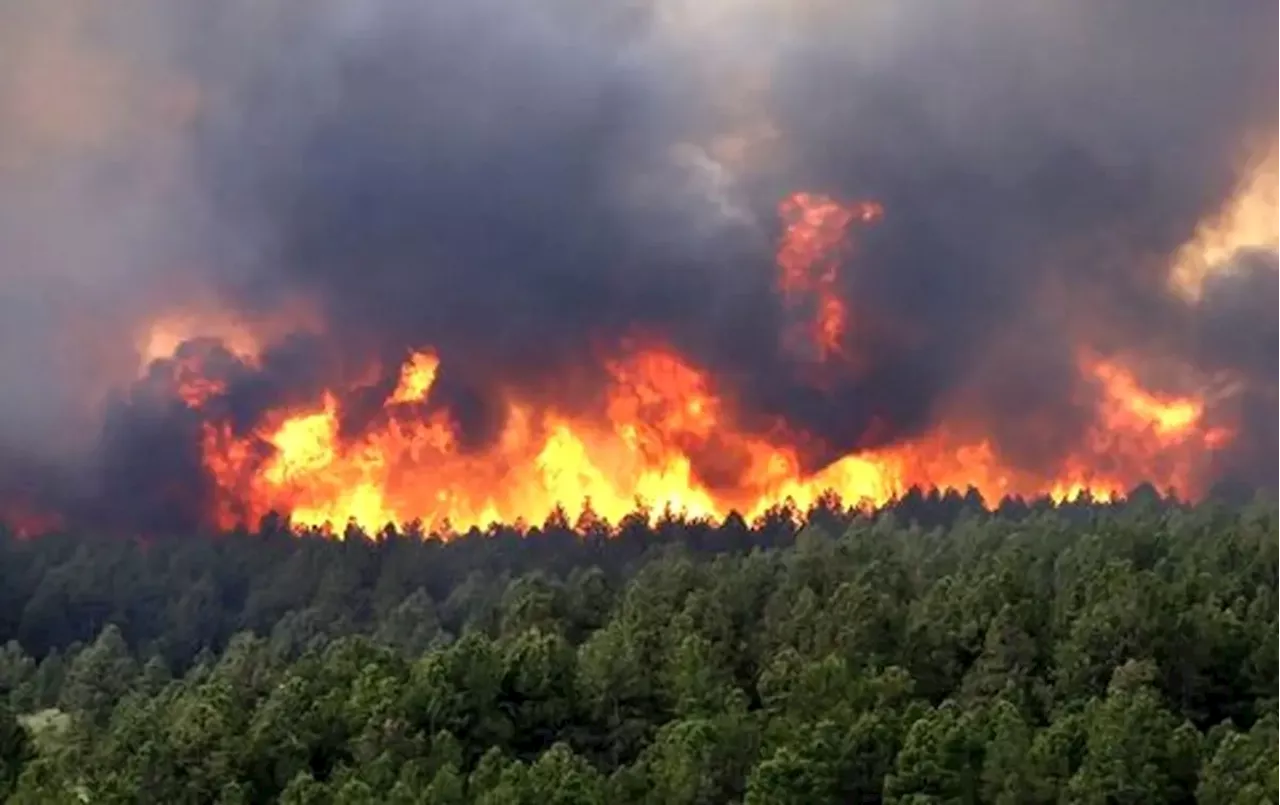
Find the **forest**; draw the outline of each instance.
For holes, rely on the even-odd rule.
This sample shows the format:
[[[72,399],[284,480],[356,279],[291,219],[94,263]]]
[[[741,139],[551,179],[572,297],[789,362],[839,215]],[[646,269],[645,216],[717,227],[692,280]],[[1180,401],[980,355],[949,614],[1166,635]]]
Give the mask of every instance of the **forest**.
[[[734,514],[718,524],[642,510],[611,526],[589,515],[441,536],[388,528],[378,534],[299,532],[273,517],[253,532],[126,538],[80,530],[26,539],[0,531],[0,799],[13,803],[189,803],[589,805],[820,805],[824,803],[1277,803],[1277,505],[1272,496],[1186,505],[1146,489],[1117,504],[1007,500],[990,510],[976,494],[914,492],[877,512],[848,507],[832,496],[807,512],[783,504],[750,524]]]

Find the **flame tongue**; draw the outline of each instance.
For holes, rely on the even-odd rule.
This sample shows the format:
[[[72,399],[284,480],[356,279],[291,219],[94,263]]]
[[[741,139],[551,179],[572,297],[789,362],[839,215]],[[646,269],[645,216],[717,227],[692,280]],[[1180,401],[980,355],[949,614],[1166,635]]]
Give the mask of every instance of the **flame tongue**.
[[[792,339],[811,344],[821,362],[841,352],[849,323],[849,314],[840,292],[840,263],[853,248],[846,237],[852,223],[871,224],[883,215],[882,207],[873,202],[840,203],[826,196],[807,193],[795,193],[779,204],[779,213],[786,226],[777,256],[779,288],[789,306],[801,309],[807,302],[814,309],[808,321],[791,335]]]

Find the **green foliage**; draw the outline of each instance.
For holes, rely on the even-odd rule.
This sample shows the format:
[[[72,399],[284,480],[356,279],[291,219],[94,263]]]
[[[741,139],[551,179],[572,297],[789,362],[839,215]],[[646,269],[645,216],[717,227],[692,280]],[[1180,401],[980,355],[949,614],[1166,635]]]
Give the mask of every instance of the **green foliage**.
[[[32,737],[25,726],[19,721],[7,706],[0,705],[0,800],[8,796],[27,762],[34,755]]]
[[[0,638],[0,799],[17,803],[76,802],[573,805],[816,805],[844,803],[1268,803],[1277,801],[1277,518],[1275,504],[1183,507],[1152,499],[1131,506],[1007,504],[999,516],[981,511],[975,498],[916,494],[888,512],[857,514],[828,501],[803,522],[783,507],[749,527],[737,517],[720,526],[635,514],[612,537],[596,522],[575,533],[560,518],[521,536],[501,527],[442,540],[386,532],[375,542],[352,532],[345,542],[280,532],[135,544],[69,535],[20,541],[0,536],[0,558],[20,609]]]

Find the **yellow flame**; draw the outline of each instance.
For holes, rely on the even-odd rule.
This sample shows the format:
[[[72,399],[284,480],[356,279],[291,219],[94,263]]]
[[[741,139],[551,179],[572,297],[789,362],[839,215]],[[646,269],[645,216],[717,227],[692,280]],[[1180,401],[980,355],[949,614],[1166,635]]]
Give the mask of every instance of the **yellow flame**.
[[[1175,256],[1170,275],[1172,289],[1189,302],[1199,301],[1206,280],[1214,275],[1230,269],[1231,259],[1240,250],[1249,248],[1274,249],[1280,247],[1280,205],[1277,200],[1280,172],[1280,146],[1273,144],[1269,152],[1248,173],[1238,190],[1215,216],[1201,223],[1191,241],[1184,245]]]

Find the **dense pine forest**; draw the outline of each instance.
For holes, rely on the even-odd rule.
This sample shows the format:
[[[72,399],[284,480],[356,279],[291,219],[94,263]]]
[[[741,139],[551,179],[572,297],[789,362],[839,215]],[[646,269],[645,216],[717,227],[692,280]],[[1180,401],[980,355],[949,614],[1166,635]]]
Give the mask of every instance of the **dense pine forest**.
[[[125,539],[86,532],[0,538],[0,795],[12,803],[476,803],[532,805],[918,803],[1275,803],[1277,786],[1277,506],[1272,499],[1183,506],[1145,491],[1120,505],[1007,502],[989,512],[976,496],[913,494],[879,513],[854,512],[833,499],[806,513],[782,506],[752,524],[732,515],[721,525],[641,512],[615,525],[556,517],[537,527],[495,527],[443,539],[415,532],[300,536],[274,521],[254,533]]]

